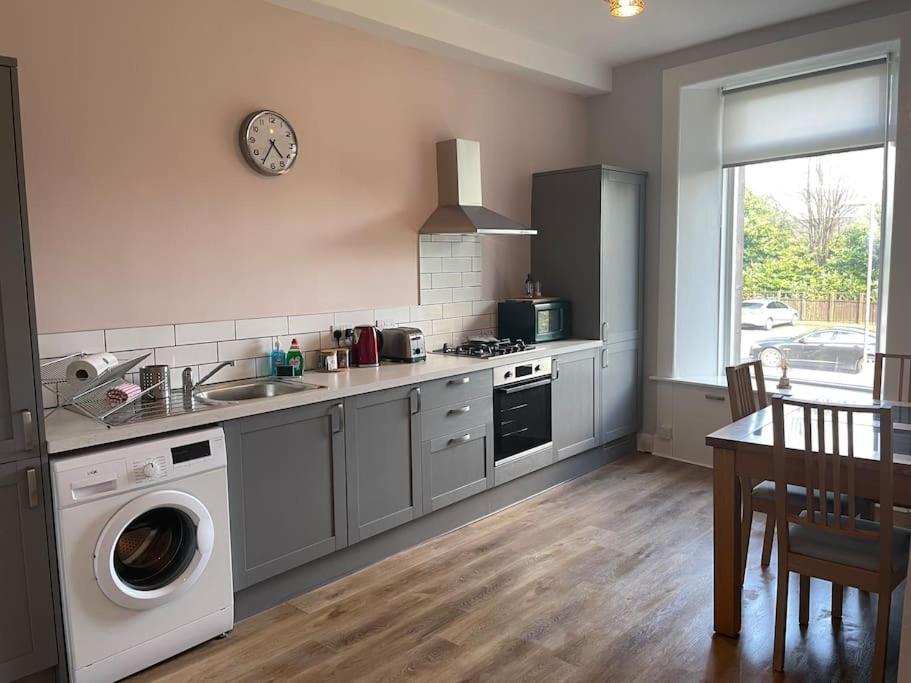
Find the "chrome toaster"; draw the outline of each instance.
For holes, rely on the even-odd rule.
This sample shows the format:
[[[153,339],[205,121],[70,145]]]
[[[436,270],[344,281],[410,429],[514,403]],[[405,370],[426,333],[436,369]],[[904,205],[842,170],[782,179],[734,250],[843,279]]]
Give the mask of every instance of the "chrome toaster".
[[[426,349],[424,333],[419,329],[408,327],[398,327],[382,329],[382,338],[380,354],[382,359],[400,362],[416,362],[426,360]]]

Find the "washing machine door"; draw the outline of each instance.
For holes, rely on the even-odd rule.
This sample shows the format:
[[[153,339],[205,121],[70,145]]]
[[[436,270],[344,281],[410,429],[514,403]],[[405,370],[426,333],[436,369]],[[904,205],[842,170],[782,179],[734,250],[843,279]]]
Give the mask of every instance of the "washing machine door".
[[[102,591],[110,600],[123,607],[138,610],[150,609],[170,602],[186,592],[198,581],[211,557],[214,539],[214,525],[208,510],[197,498],[184,492],[173,490],[160,490],[145,494],[127,503],[114,514],[104,528],[96,544],[94,560],[95,576]]]

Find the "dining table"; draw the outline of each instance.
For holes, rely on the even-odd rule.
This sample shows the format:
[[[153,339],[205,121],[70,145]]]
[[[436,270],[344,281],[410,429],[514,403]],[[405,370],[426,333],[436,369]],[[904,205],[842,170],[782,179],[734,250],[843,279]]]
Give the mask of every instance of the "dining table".
[[[754,484],[773,479],[773,429],[772,408],[768,406],[706,436],[706,444],[713,449],[714,585],[714,631],[719,634],[736,638],[741,629],[742,586],[741,523],[742,508],[740,478],[746,478]],[[879,420],[873,413],[856,415],[854,425],[854,456],[855,496],[876,500],[879,492]],[[888,401],[874,402],[871,398],[864,405],[891,407],[893,420],[893,467],[895,504],[907,506],[911,501],[911,403]],[[788,483],[803,484],[805,439],[803,409],[786,403],[784,416]],[[845,477],[849,465],[845,447],[847,440],[845,419],[843,414],[839,421],[841,466]],[[812,445],[817,445],[817,422],[812,420]],[[825,440],[829,454],[833,440],[830,432]],[[832,430],[830,418],[825,421],[823,430]]]

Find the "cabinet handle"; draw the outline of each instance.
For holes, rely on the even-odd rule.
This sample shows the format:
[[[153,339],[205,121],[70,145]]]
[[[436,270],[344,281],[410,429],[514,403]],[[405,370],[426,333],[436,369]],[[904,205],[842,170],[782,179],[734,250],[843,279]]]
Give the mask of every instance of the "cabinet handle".
[[[607,336],[608,324],[607,322],[603,322],[601,328],[601,339],[603,342],[607,342]]]
[[[607,348],[603,348],[601,352],[601,362],[602,368],[609,368],[609,351]]]
[[[552,380],[555,381],[559,379],[559,362],[557,358],[552,358]]]
[[[341,432],[344,426],[344,411],[343,404],[340,403],[333,407],[331,415],[331,424],[332,432],[335,433]]]
[[[466,376],[458,379],[452,379],[448,381],[448,385],[452,386],[463,385],[470,383],[470,377]]]
[[[411,410],[412,414],[416,414],[421,412],[421,391],[420,387],[414,387],[411,391]]]
[[[453,437],[448,440],[448,445],[453,445],[458,444],[465,443],[471,440],[471,433],[467,433],[459,437]]]
[[[34,468],[28,468],[26,472],[28,491],[28,507],[33,509],[38,506],[39,498],[37,475],[37,470]]]
[[[31,410],[21,410],[20,415],[22,434],[23,450],[31,450],[34,446],[34,422]]]
[[[709,394],[705,394],[705,398],[709,400],[716,401],[724,402],[726,400],[724,396]]]
[[[447,414],[450,415],[455,415],[464,414],[470,412],[471,406],[467,405],[462,407],[449,410]]]

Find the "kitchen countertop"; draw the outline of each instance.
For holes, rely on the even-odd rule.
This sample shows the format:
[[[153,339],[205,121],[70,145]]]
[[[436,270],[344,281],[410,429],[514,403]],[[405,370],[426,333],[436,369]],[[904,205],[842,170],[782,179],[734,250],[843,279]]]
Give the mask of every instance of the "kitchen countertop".
[[[454,375],[488,369],[516,362],[601,347],[599,340],[564,340],[556,342],[538,344],[533,351],[483,360],[472,358],[428,354],[427,361],[412,364],[386,363],[374,368],[356,368],[336,373],[309,371],[301,376],[303,382],[325,386],[327,388],[209,408],[199,412],[177,415],[149,421],[110,427],[68,410],[58,409],[46,418],[45,427],[48,452],[52,455],[127,440],[212,424],[228,420],[316,403],[342,399],[356,395],[449,377]]]

